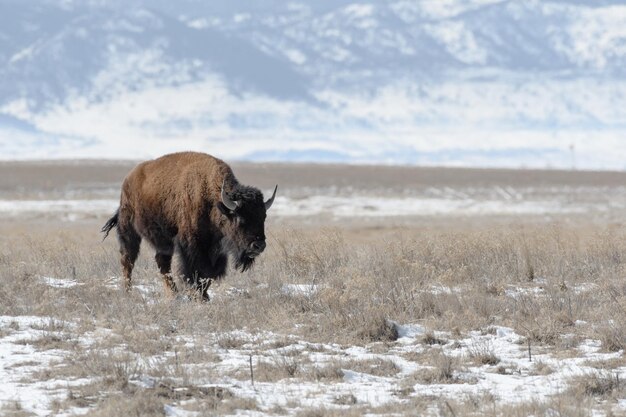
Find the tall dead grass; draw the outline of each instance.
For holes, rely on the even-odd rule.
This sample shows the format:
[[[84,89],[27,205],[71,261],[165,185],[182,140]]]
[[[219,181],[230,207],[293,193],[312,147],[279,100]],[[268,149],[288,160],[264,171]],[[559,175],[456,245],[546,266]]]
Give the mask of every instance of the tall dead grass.
[[[624,231],[618,228],[580,230],[557,225],[546,228],[515,227],[483,231],[469,230],[450,233],[408,231],[399,236],[381,231],[380,238],[363,244],[352,243],[336,229],[321,232],[284,230],[274,231],[268,249],[251,272],[244,274],[234,272],[213,287],[215,295],[210,303],[172,301],[161,295],[161,286],[150,248],[145,247],[135,269],[133,292],[126,294],[120,290],[120,271],[115,241],[100,242],[94,230],[85,229],[82,233],[39,234],[32,231],[0,241],[1,286],[0,291],[0,314],[49,316],[78,323],[86,329],[104,326],[124,335],[131,347],[156,351],[167,349],[167,342],[160,341],[159,335],[186,331],[223,331],[248,328],[289,333],[299,331],[319,340],[345,343],[394,340],[397,336],[393,323],[422,322],[441,330],[461,331],[481,328],[495,323],[511,326],[537,343],[556,344],[563,333],[580,331],[574,323],[581,320],[595,325],[584,327],[613,351],[623,346],[625,332],[622,325],[608,320],[608,311],[626,311],[625,258],[621,255],[626,249]],[[77,284],[70,288],[54,288],[42,282],[43,276],[72,280]],[[289,291],[287,285],[310,284],[310,291]]]
[[[66,379],[99,376],[99,389],[123,394],[124,400],[103,399],[90,392],[75,394],[77,401],[102,404],[98,415],[110,415],[143,407],[142,398],[129,388],[129,382],[140,373],[158,379],[174,376],[180,384],[192,383],[194,369],[188,364],[219,361],[216,350],[244,346],[247,342],[234,336],[217,337],[213,346],[206,349],[190,348],[186,342],[195,335],[224,334],[244,328],[253,334],[268,331],[306,336],[309,341],[346,344],[391,343],[398,337],[397,323],[420,323],[431,329],[449,330],[452,335],[496,325],[509,325],[536,345],[566,350],[564,338],[580,340],[590,337],[601,340],[606,351],[621,350],[626,344],[626,327],[612,317],[626,312],[626,256],[626,233],[621,227],[517,226],[439,232],[425,229],[407,229],[400,234],[382,229],[379,236],[362,241],[335,228],[321,231],[273,229],[268,248],[252,271],[242,274],[233,271],[212,288],[213,298],[209,303],[165,298],[151,249],[145,246],[135,268],[132,293],[122,291],[117,247],[113,239],[102,243],[95,224],[65,232],[62,225],[38,230],[24,225],[21,233],[2,234],[0,238],[0,315],[30,315],[55,317],[57,324],[50,329],[50,346],[69,340],[62,348],[75,351],[74,360],[55,370]],[[328,381],[342,376],[337,367],[313,377],[305,372],[299,357],[283,358],[255,365],[261,381],[297,377]],[[103,328],[109,332],[96,348],[98,353],[81,351],[75,340]],[[441,356],[431,380],[455,380],[454,363]],[[475,350],[477,363],[497,364],[498,360],[488,348]],[[60,288],[45,284],[44,277],[72,280],[73,286]],[[233,401],[227,410],[257,406],[243,400]],[[145,364],[140,360],[142,356],[163,357],[159,363]],[[293,284],[308,285],[307,290],[298,290]],[[158,407],[149,412],[158,416],[163,410]],[[73,325],[62,327],[65,320]]]

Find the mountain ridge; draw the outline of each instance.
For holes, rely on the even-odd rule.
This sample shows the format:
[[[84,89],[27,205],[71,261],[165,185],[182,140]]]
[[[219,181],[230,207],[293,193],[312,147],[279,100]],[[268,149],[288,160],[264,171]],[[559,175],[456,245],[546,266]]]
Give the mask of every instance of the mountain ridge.
[[[487,0],[457,1],[322,1],[311,4],[266,0],[253,3],[143,0],[33,1],[0,0],[0,150],[3,158],[26,158],[34,149],[10,142],[13,134],[32,135],[27,142],[60,143],[47,150],[53,156],[97,156],[104,149],[120,148],[118,156],[191,148],[223,151],[238,158],[329,159],[348,162],[393,160],[426,163],[439,160],[437,155],[453,155],[451,164],[493,163],[544,166],[570,164],[570,147],[592,150],[585,164],[593,168],[607,163],[619,169],[626,109],[626,6],[617,1],[533,1]],[[518,149],[520,158],[501,158]],[[610,149],[618,155],[597,157]],[[133,147],[121,136],[138,141]]]

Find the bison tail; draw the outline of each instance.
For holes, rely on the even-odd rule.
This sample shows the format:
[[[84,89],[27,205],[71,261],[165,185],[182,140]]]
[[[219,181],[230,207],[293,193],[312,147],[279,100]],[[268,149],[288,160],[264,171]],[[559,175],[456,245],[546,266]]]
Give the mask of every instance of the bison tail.
[[[102,228],[100,232],[105,233],[103,240],[108,236],[110,231],[115,227],[116,227],[118,223],[119,213],[119,208],[115,213],[105,224]]]

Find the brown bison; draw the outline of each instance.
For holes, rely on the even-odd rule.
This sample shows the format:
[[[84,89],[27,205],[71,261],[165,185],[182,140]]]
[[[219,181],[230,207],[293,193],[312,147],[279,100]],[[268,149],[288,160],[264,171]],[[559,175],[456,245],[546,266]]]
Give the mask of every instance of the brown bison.
[[[268,200],[264,201],[262,193],[258,189],[240,184],[228,164],[207,154],[191,152],[171,154],[137,165],[127,176],[123,182],[119,207],[113,217],[107,221],[101,230],[106,236],[116,226],[120,245],[121,261],[127,291],[131,288],[131,273],[138,254],[142,238],[146,239],[156,250],[155,259],[163,278],[167,292],[174,293],[177,289],[171,275],[172,256],[176,250],[180,257],[180,274],[203,298],[208,299],[206,291],[212,281],[223,276],[227,268],[228,254],[233,256],[236,267],[243,272],[252,266],[256,258],[266,247],[264,228],[266,213],[273,203],[277,188]]]

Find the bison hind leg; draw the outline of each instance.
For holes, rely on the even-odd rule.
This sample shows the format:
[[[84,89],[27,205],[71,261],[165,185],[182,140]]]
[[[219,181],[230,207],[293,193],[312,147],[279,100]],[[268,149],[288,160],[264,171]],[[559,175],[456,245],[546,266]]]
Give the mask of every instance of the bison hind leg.
[[[163,279],[166,294],[172,298],[176,292],[177,294],[177,288],[172,276],[171,277],[171,273],[172,253],[156,252],[155,259],[158,266]]]
[[[131,276],[134,265],[139,253],[141,241],[141,237],[129,223],[120,221],[118,228],[118,239],[120,246],[121,261],[125,282],[125,288],[128,292],[131,288]]]

